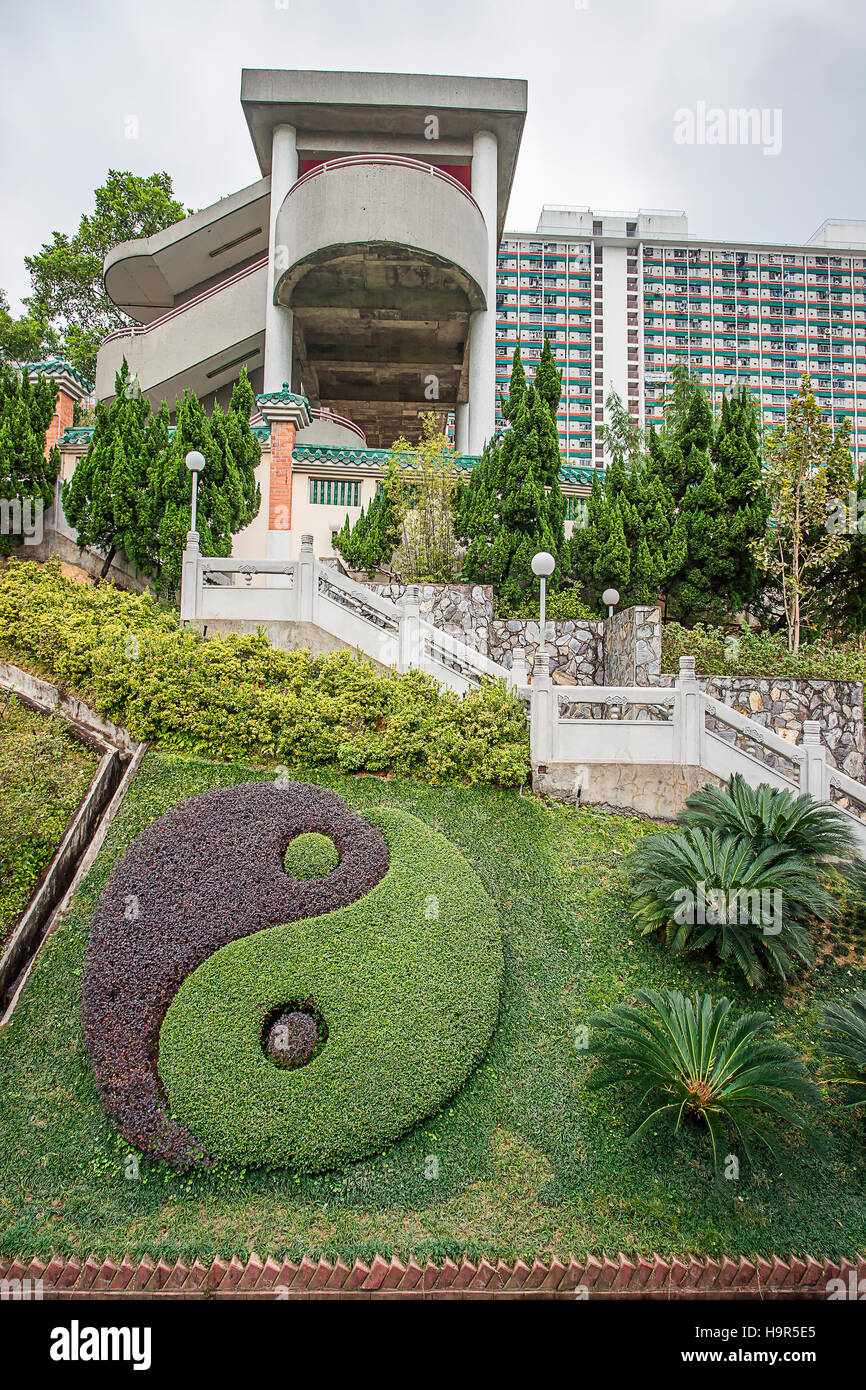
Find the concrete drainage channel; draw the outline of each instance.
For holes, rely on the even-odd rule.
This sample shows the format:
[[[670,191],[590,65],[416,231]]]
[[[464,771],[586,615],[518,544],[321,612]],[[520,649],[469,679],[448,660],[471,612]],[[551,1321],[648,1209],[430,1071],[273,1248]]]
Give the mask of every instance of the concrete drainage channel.
[[[12,693],[31,708],[63,718],[78,737],[101,753],[99,765],[87,792],[0,958],[0,1028],[9,1022],[42,944],[68,907],[73,896],[91,866],[146,750],[147,744],[134,741],[126,731],[101,717],[79,698],[60,691],[56,687],[11,664],[0,662],[0,688]]]

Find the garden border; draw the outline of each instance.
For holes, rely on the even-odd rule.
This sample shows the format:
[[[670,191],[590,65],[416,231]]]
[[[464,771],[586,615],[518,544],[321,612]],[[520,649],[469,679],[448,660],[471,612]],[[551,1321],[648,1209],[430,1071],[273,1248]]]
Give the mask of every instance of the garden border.
[[[56,714],[67,722],[78,738],[102,753],[97,769],[55,852],[41,876],[0,957],[0,1029],[9,1023],[39,954],[91,866],[147,748],[147,743],[137,743],[126,731],[105,720],[80,699],[10,663],[0,661],[0,688],[18,696],[26,705],[46,715]]]
[[[668,1300],[777,1300],[828,1299],[827,1281],[842,1279],[845,1298],[857,1297],[857,1282],[866,1278],[866,1256],[835,1262],[808,1257],[701,1260],[692,1255],[637,1257],[535,1258],[530,1266],[524,1260],[492,1262],[486,1258],[419,1262],[377,1255],[369,1264],[303,1256],[299,1262],[251,1254],[245,1262],[236,1256],[188,1265],[145,1256],[137,1261],[126,1255],[120,1261],[54,1256],[49,1263],[0,1258],[0,1281],[19,1281],[23,1297],[53,1300],[238,1298],[252,1300],[352,1298],[476,1299],[481,1298],[594,1298]]]

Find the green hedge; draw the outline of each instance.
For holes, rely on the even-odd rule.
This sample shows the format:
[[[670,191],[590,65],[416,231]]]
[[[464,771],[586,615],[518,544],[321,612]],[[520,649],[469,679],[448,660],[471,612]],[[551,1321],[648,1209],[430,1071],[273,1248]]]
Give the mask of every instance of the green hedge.
[[[579,599],[579,589],[573,588],[548,594],[546,604],[546,618],[551,621],[561,620],[600,621],[603,615]],[[537,591],[534,595],[520,605],[497,605],[497,618],[522,618],[539,620],[539,595]]]
[[[690,629],[675,623],[665,623],[662,632],[662,669],[666,672],[677,672],[680,656],[695,656],[697,675],[718,675],[866,681],[866,651],[852,643],[829,647],[816,643],[805,646],[796,654],[789,652],[784,634],[725,633],[723,629],[699,624]]]
[[[239,1166],[291,1166],[303,1172],[328,1169],[384,1148],[434,1111],[461,1086],[485,1053],[497,1019],[503,960],[497,911],[470,865],[450,842],[414,817],[392,808],[368,812],[367,820],[380,828],[389,847],[390,865],[385,877],[359,901],[329,914],[257,932],[216,952],[186,979],[170,1006],[160,1032],[159,1071],[174,1117],[193,1132],[209,1152]],[[286,1004],[305,1005],[324,1020],[328,1041],[310,1064],[290,1071],[277,1066],[263,1053],[262,1036],[266,1021]]]
[[[524,707],[499,683],[489,683],[460,697],[423,673],[384,673],[347,651],[315,657],[306,651],[286,652],[272,647],[262,633],[203,639],[191,628],[181,628],[176,612],[159,607],[150,596],[125,593],[110,585],[84,586],[62,577],[58,566],[15,561],[0,572],[0,654],[84,695],[102,714],[167,749],[221,759],[259,756],[291,766],[333,764],[348,772],[396,773],[437,781],[449,780],[520,785],[528,775],[528,737]]]

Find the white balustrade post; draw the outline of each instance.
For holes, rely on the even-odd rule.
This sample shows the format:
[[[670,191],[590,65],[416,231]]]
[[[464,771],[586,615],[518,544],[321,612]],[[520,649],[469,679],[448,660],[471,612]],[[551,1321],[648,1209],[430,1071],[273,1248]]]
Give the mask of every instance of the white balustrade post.
[[[420,597],[417,585],[408,585],[400,603],[398,670],[404,672],[413,667],[422,668],[422,654],[420,620]]]
[[[297,596],[294,607],[297,621],[314,623],[316,618],[317,578],[312,534],[302,534],[299,556],[295,572],[295,581]]]
[[[679,727],[676,737],[679,753],[679,762],[681,766],[701,767],[702,762],[703,700],[701,688],[695,676],[695,657],[680,657],[679,672],[675,684],[678,698],[675,707],[675,717],[678,721]]]
[[[548,767],[555,759],[555,739],[556,695],[553,689],[550,673],[550,655],[537,652],[534,659],[531,687],[530,716],[530,740],[531,762],[534,767],[541,766]]]
[[[826,753],[821,741],[820,734],[821,726],[819,721],[803,721],[803,746],[806,755],[805,766],[805,776],[801,783],[801,791],[806,791],[819,801],[827,800]]]
[[[200,546],[198,532],[188,532],[186,539],[186,544],[182,558],[180,612],[181,623],[192,622],[199,614],[200,608],[202,577]]]
[[[525,686],[528,682],[528,668],[525,649],[517,647],[512,654],[512,664],[510,669],[508,683],[510,687]]]

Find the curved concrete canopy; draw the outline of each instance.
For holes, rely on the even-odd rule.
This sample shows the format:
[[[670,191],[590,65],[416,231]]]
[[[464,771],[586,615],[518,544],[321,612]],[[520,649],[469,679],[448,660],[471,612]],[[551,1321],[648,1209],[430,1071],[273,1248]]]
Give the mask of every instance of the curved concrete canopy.
[[[488,234],[478,207],[460,186],[414,161],[389,163],[373,156],[314,171],[297,182],[287,195],[276,219],[276,247],[283,269],[275,287],[275,301],[293,309],[295,358],[308,393],[366,429],[371,446],[388,446],[398,434],[417,434],[419,413],[425,409],[446,412],[467,397],[469,314],[488,307],[484,289]]]
[[[149,237],[133,239],[113,247],[104,262],[104,282],[107,293],[114,303],[133,319],[145,325],[225,277],[227,273],[267,253],[271,180],[267,177]]]

